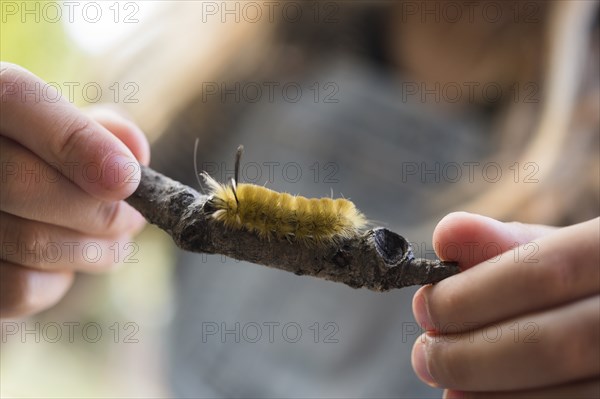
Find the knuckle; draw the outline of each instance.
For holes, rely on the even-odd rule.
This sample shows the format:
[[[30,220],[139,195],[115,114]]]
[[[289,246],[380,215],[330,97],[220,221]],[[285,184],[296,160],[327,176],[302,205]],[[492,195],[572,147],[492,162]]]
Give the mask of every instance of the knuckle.
[[[13,237],[8,239],[16,246],[16,252],[14,252],[10,260],[21,265],[34,266],[40,269],[46,268],[43,254],[43,250],[49,241],[48,235],[43,228],[38,227],[33,223],[26,222],[24,224],[14,220],[9,225]]]
[[[28,169],[29,160],[17,151],[14,151],[13,144],[5,140],[1,140],[0,143],[2,147],[1,160],[2,176],[1,178],[2,190],[0,190],[0,209],[5,210],[17,208],[24,205],[23,198],[29,198],[36,186],[33,179],[26,179],[22,172],[23,169]]]
[[[28,72],[20,66],[10,63],[2,62],[0,65],[0,97],[3,104],[17,101],[22,98],[21,91],[24,85],[27,85],[27,78]]]
[[[26,228],[20,229],[18,245],[22,247],[22,258],[20,263],[34,266],[41,269],[47,269],[47,265],[44,261],[45,257],[44,258],[43,250],[48,247],[49,240],[48,235],[40,228],[33,226],[29,226]]]
[[[25,214],[29,215],[33,212],[33,209],[25,209],[30,207],[27,200],[23,199],[32,199],[37,197],[40,193],[41,189],[43,186],[36,178],[30,177],[23,177],[17,181],[13,182],[13,190],[12,194],[15,207],[19,207],[19,210]]]
[[[0,210],[26,217],[33,218],[41,211],[34,204],[39,203],[39,198],[52,194],[52,185],[62,179],[60,172],[51,165],[46,163],[25,148],[11,140],[0,137],[0,182],[1,186],[0,195]]]
[[[84,148],[86,142],[91,138],[93,134],[90,121],[82,117],[75,117],[73,118],[69,118],[63,123],[63,127],[61,130],[63,134],[55,143],[54,153],[58,155],[61,160],[70,160],[77,159],[72,156],[79,148]]]

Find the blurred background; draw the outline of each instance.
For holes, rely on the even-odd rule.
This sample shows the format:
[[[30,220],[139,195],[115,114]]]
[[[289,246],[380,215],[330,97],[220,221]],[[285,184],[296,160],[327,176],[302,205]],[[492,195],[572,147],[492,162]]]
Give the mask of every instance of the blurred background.
[[[565,225],[597,217],[599,193],[598,126],[598,16],[596,2],[476,2],[469,5],[443,2],[379,1],[168,2],[164,1],[1,1],[0,57],[31,70],[80,107],[104,105],[121,109],[143,128],[152,144],[152,167],[202,191],[196,174],[205,169],[220,182],[232,177],[234,149],[241,143],[246,146],[241,179],[298,195],[348,197],[377,225],[387,226],[411,240],[419,256],[434,258],[431,235],[437,222],[448,212],[465,209],[505,220]],[[29,319],[3,321],[0,360],[0,394],[5,397],[440,397],[442,392],[421,384],[410,367],[410,349],[420,330],[412,318],[411,299],[415,289],[386,293],[368,292],[220,257],[184,253],[176,249],[165,234],[150,225],[119,257],[123,267],[107,275],[79,275],[73,289],[56,307]]]
[[[127,250],[127,255],[132,254],[128,265],[111,274],[98,276],[78,275],[74,286],[60,306],[26,320],[3,320],[3,338],[0,344],[0,397],[64,398],[105,397],[168,397],[161,358],[161,342],[165,327],[172,318],[172,274],[174,262],[174,247],[159,230],[149,227],[138,238],[138,247]],[[131,35],[141,23],[161,7],[157,2],[74,2],[68,7],[59,2],[49,1],[12,2],[1,1],[0,58],[27,68],[60,90],[70,101],[82,107],[106,103],[117,107],[124,100],[113,97],[122,86],[101,85],[95,65],[99,61],[111,64],[106,52]],[[124,18],[133,11],[139,23],[124,23]],[[82,14],[83,7],[90,3],[89,14]],[[95,3],[100,6],[100,17],[95,16]],[[99,86],[104,94],[94,91]],[[87,85],[89,94],[82,88]]]

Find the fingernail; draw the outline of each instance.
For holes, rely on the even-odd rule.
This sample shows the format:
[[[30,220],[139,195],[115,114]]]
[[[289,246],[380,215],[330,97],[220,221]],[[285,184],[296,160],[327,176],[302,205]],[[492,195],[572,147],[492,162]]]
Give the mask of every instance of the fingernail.
[[[434,380],[429,371],[427,366],[425,346],[425,340],[423,336],[418,339],[413,348],[412,355],[412,365],[414,370],[418,377],[429,385],[433,387],[438,387],[437,383]]]
[[[420,289],[415,295],[413,302],[413,311],[415,318],[417,322],[423,329],[427,331],[431,331],[435,330],[429,311],[426,296],[423,289]]]
[[[132,158],[128,156],[120,154],[114,154],[104,164],[102,179],[103,186],[109,190],[113,190],[130,183],[139,182],[139,178],[140,168],[138,163]]]

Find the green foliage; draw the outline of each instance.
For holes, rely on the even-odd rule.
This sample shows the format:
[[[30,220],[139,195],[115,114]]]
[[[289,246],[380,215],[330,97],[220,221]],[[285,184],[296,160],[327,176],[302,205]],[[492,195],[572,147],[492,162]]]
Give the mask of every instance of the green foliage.
[[[63,81],[67,79],[73,79],[73,74],[77,71],[76,67],[83,62],[81,54],[68,38],[64,29],[64,19],[60,18],[55,22],[46,21],[41,12],[35,12],[53,1],[47,0],[29,2],[0,0],[0,59],[5,62],[10,62],[23,66],[47,81]],[[25,6],[27,10],[33,10],[32,13],[23,13]]]

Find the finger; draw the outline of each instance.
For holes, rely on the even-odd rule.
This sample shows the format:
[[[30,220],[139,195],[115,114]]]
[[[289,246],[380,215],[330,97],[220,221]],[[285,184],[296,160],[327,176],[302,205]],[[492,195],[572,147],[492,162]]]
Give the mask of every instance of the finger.
[[[113,269],[123,261],[133,262],[129,256],[136,250],[136,244],[130,241],[131,234],[136,231],[126,232],[122,237],[106,238],[91,237],[69,229],[24,219],[5,213],[0,213],[0,237],[1,259],[11,263],[43,270],[69,270],[89,272],[105,272]]]
[[[132,152],[136,158],[143,164],[147,166],[150,160],[150,146],[146,137],[140,128],[117,109],[107,106],[95,106],[84,109],[84,113],[107,129],[124,143]]]
[[[441,220],[436,227],[433,234],[433,244],[437,254],[441,259],[459,262],[460,268],[464,270],[520,245],[524,244],[557,230],[556,228],[547,226],[523,224],[514,222],[510,223],[504,223],[488,217],[464,212],[456,212],[448,215]]]
[[[102,201],[92,197],[25,148],[9,139],[0,136],[0,157],[3,161],[2,166],[0,198],[0,210],[25,218],[65,227],[88,234],[106,236],[119,235],[139,225],[144,218],[129,205],[122,201]]]
[[[2,63],[0,71],[1,98],[3,113],[0,123],[0,132],[26,147],[48,163],[55,164],[63,171],[68,168],[74,172],[68,177],[85,191],[103,200],[121,200],[132,194],[139,184],[140,168],[131,151],[117,138],[98,123],[87,117],[65,99],[53,88],[31,73],[15,65]],[[90,166],[99,172],[100,179],[91,182],[84,172]]]
[[[10,318],[27,316],[39,312],[56,304],[64,295],[72,284],[74,275],[71,271],[50,272],[31,269],[19,266],[8,262],[0,261],[0,318]]]
[[[419,377],[431,385],[466,391],[522,390],[572,382],[600,374],[599,344],[600,328],[600,296],[596,295],[550,311],[541,312],[467,333],[442,335],[426,333],[415,344],[412,355],[413,366]]]
[[[447,390],[444,394],[444,399],[563,399],[567,398],[572,399],[587,399],[600,397],[600,380],[596,379],[576,382],[563,385],[540,389],[520,391],[502,392],[467,392]]]
[[[495,260],[488,261],[432,286],[426,286],[417,291],[413,299],[413,311],[418,322],[427,330],[440,330],[451,324],[461,331],[470,330],[478,326],[502,320],[522,314],[548,308],[592,295],[600,291],[600,257],[598,249],[598,243],[600,239],[600,227],[597,219],[558,230],[554,233],[505,254]]]

